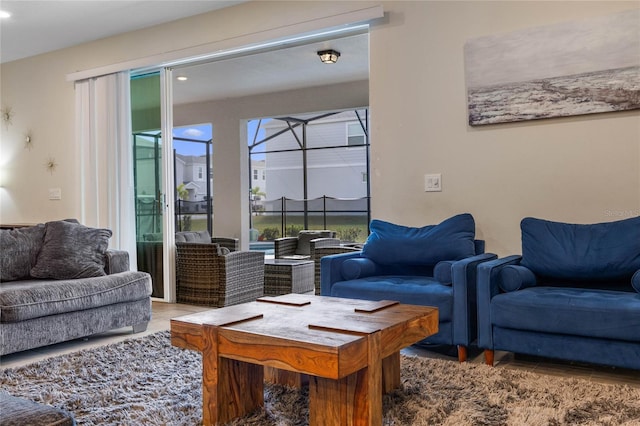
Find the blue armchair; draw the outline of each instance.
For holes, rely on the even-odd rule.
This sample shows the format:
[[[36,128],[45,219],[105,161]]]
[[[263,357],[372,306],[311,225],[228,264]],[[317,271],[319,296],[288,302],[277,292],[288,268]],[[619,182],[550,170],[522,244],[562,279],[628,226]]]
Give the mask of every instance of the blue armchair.
[[[514,255],[484,263],[478,269],[478,347],[485,349],[485,362],[493,366],[495,350],[627,368],[640,369],[640,217],[613,222],[585,225],[561,223],[531,218],[524,218],[521,223],[522,241],[522,255]]]
[[[437,307],[439,311],[439,332],[425,339],[426,343],[458,346],[458,358],[462,363],[467,357],[467,347],[476,340],[476,270],[478,264],[498,258],[493,254],[484,254],[484,241],[475,240],[475,223],[471,214],[461,214],[448,219],[439,224],[416,228],[406,227],[377,220],[371,222],[371,233],[361,251],[322,257],[321,262],[321,295],[368,300],[394,300],[402,303]]]

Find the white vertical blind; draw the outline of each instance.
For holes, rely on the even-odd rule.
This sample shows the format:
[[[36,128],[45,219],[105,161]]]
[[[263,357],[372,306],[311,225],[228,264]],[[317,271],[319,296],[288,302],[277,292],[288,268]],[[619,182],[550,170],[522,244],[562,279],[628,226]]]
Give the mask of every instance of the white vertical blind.
[[[84,225],[109,228],[114,232],[109,244],[111,248],[128,251],[132,270],[137,269],[136,252],[135,209],[133,167],[131,136],[129,72],[121,72],[75,82],[76,100],[76,136],[81,167],[80,174],[80,220]]]

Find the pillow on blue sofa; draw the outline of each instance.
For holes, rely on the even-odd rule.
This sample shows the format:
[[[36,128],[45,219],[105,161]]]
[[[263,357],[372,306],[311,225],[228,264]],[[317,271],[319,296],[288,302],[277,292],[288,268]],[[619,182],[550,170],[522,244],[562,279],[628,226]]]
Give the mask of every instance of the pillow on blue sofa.
[[[511,292],[526,288],[535,286],[537,282],[535,275],[531,270],[525,267],[517,265],[508,265],[500,270],[498,284],[500,288],[505,292]]]
[[[434,270],[434,278],[439,282],[444,285],[452,285],[452,267],[455,262],[453,261],[440,261],[435,265]]]
[[[640,268],[640,216],[619,221],[586,225],[555,222],[532,218],[526,218],[521,221],[522,239],[522,257],[521,265],[530,269],[537,275],[553,278],[592,280],[615,279],[629,277]]]
[[[30,270],[36,264],[37,256],[43,242],[45,230],[44,223],[39,225],[9,230],[0,230],[0,282],[26,279],[30,278]]]
[[[45,226],[44,241],[35,265],[31,270],[31,276],[35,278],[65,279],[86,278],[106,275],[105,269],[105,256],[108,246],[108,241],[112,234],[111,230],[107,229],[87,227],[79,224],[62,221],[46,222]]]
[[[638,270],[633,276],[631,281],[633,289],[634,288],[639,294],[640,292],[640,270]]]
[[[346,280],[353,280],[369,276],[373,276],[378,274],[378,269],[375,262],[367,258],[360,257],[358,258],[348,259],[341,264],[341,275]]]
[[[434,265],[443,260],[458,260],[475,255],[474,239],[475,235],[475,223],[471,214],[466,213],[451,217],[437,225],[430,225],[419,228],[403,226],[379,220],[372,220],[370,227],[371,233],[363,247],[362,255],[380,264],[411,265]]]

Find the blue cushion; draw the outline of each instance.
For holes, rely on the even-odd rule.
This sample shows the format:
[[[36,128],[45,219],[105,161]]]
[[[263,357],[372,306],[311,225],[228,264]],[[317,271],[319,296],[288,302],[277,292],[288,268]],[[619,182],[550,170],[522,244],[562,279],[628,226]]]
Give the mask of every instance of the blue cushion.
[[[439,261],[434,268],[434,278],[442,284],[445,285],[452,285],[452,267],[455,262],[453,261]]]
[[[453,316],[453,287],[442,285],[433,278],[421,276],[409,276],[389,275],[387,276],[375,276],[362,279],[336,282],[331,288],[330,296],[368,300],[393,300],[399,303],[438,307],[439,321],[451,321]]]
[[[346,280],[351,280],[360,278],[368,276],[376,275],[378,269],[373,261],[369,259],[365,258],[355,258],[353,259],[349,259],[343,262],[341,266],[341,273],[342,277]]]
[[[518,291],[500,294],[491,299],[490,316],[493,326],[498,327],[544,333],[581,336],[614,340],[625,340],[631,342],[640,342],[640,298],[633,292],[536,286]]]
[[[640,293],[640,270],[638,270],[633,276],[631,281],[632,283],[633,288],[639,293]]]
[[[501,289],[505,292],[517,291],[524,288],[536,286],[536,278],[533,272],[529,269],[525,267],[517,265],[507,265],[500,270],[498,284]]]
[[[555,222],[531,218],[526,218],[521,221],[523,258],[520,264],[530,269],[537,275],[554,278],[565,278],[587,280],[622,279],[631,277],[640,267],[640,216],[620,221],[586,225]]]
[[[434,265],[443,260],[457,260],[475,255],[475,223],[471,214],[465,213],[449,218],[437,225],[430,225],[419,228],[402,226],[379,220],[372,220],[370,226],[371,232],[362,250],[362,256],[371,259],[375,262],[384,265],[392,264],[411,265]]]

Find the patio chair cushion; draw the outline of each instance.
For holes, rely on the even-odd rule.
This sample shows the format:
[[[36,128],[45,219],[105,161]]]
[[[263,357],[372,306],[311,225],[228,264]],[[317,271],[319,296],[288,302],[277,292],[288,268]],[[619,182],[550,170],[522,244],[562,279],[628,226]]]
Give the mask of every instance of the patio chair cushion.
[[[382,265],[434,265],[443,260],[459,260],[476,254],[474,241],[475,233],[475,223],[472,214],[464,213],[449,218],[437,225],[430,225],[419,228],[399,225],[379,220],[372,220],[370,226],[371,232],[362,250],[362,256],[367,257]]]
[[[183,231],[175,233],[175,243],[179,242],[206,243],[211,243],[212,241],[211,236],[207,230],[201,231]]]

